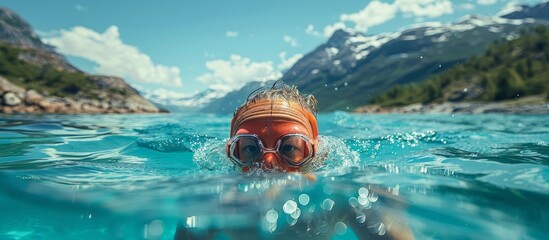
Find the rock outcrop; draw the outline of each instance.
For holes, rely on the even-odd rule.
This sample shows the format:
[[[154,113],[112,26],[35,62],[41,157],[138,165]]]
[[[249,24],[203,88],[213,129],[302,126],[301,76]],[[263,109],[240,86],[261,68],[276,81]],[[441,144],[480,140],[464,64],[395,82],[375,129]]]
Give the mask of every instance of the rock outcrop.
[[[94,98],[79,97],[78,95],[67,97],[47,96],[34,89],[24,89],[13,84],[3,77],[0,76],[0,113],[74,113],[137,113],[155,113],[164,112],[137,94],[137,92],[133,92],[125,95],[119,94],[109,95],[105,94],[101,94]],[[93,76],[92,78],[99,83],[106,81],[114,81],[123,82],[121,78]]]
[[[0,7],[0,46],[4,52],[0,53],[2,58],[2,64],[10,66],[0,66],[4,76],[0,75],[0,113],[153,113],[166,112],[145,99],[122,79],[117,77],[90,75],[69,64],[63,56],[55,52],[53,47],[43,43],[33,31],[30,25],[9,9]],[[29,69],[41,73],[32,75],[23,73]],[[55,89],[57,85],[70,88],[59,90]],[[56,84],[56,81],[64,81],[63,84]],[[50,93],[53,88],[57,94]],[[41,78],[40,82],[32,77]],[[71,77],[67,75],[74,76],[74,82]],[[61,75],[66,78],[61,80]]]

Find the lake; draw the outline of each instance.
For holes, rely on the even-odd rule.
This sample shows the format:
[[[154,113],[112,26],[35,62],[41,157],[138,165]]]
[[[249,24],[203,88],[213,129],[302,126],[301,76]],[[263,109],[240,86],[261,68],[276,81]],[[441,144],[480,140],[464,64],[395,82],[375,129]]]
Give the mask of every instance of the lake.
[[[328,155],[325,164],[309,175],[282,173],[239,173],[224,155],[232,115],[193,114],[121,115],[0,115],[0,239],[173,239],[177,231],[184,229],[200,235],[215,230],[223,230],[214,239],[228,239],[232,230],[251,238],[276,239],[306,238],[316,236],[337,239],[358,239],[360,230],[384,238],[400,224],[417,239],[547,239],[549,222],[549,115],[365,115],[336,112],[318,115],[322,153]]]

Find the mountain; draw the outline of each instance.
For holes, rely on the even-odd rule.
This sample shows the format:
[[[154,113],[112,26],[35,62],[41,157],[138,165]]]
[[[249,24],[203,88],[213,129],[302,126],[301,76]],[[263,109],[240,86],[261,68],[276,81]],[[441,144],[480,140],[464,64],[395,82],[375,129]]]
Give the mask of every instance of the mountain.
[[[520,5],[510,10],[509,9],[507,13],[502,16],[503,18],[514,19],[527,19],[525,18],[541,19],[549,21],[549,1],[547,1],[534,6]]]
[[[397,85],[424,81],[434,75],[438,74],[455,65],[462,63],[472,56],[481,54],[495,41],[516,39],[522,29],[527,29],[537,25],[548,24],[549,11],[545,11],[548,3],[542,3],[532,7],[522,6],[501,16],[492,17],[469,15],[453,23],[424,23],[411,25],[395,32],[369,36],[356,32],[336,31],[328,41],[306,55],[297,62],[283,75],[282,80],[289,84],[296,85],[302,92],[313,94],[318,98],[320,111],[351,110],[368,103],[374,97]],[[243,101],[247,95],[241,92],[239,101]],[[218,111],[221,109],[211,106],[207,111]],[[218,102],[230,102],[221,99]],[[235,102],[234,98],[230,101]]]
[[[423,82],[394,87],[386,93],[375,98],[373,102],[382,107],[402,106],[417,103],[425,104],[455,102],[487,101],[491,102],[529,97],[531,100],[535,96],[549,101],[549,27],[539,26],[534,29],[523,31],[520,37],[511,41],[501,42],[490,46],[484,54],[470,59],[463,64],[457,65],[446,71]],[[544,104],[539,104],[545,108]]]
[[[164,93],[142,92],[143,96],[152,102],[159,106],[172,112],[198,112],[211,102],[224,97],[228,93],[225,91],[208,89],[191,96],[175,97],[169,97]]]
[[[233,113],[247,98],[252,92],[260,88],[273,83],[275,81],[259,82],[254,81],[247,84],[243,87],[235,91],[228,93],[222,98],[212,99],[200,110],[201,112],[212,113]]]
[[[96,76],[87,74],[68,63],[64,57],[56,52],[52,46],[44,44],[33,31],[29,24],[9,9],[0,7],[0,112],[5,113],[136,113],[148,112],[155,113],[162,111],[140,95],[137,91],[120,78],[109,76]]]

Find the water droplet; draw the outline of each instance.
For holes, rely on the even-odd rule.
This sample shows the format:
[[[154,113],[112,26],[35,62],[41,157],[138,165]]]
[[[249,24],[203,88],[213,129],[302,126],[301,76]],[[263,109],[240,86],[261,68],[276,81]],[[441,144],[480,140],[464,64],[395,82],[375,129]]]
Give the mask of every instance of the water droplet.
[[[335,233],[339,235],[341,235],[345,234],[347,230],[347,226],[342,222],[337,222],[335,225]]]
[[[423,59],[423,56],[420,56],[420,59]]]
[[[163,232],[163,225],[162,221],[158,220],[153,220],[152,222],[148,224],[147,228],[148,238],[155,238],[161,236]]]
[[[372,193],[369,197],[368,195],[368,200],[371,202],[376,202],[378,200],[378,196]]]
[[[296,202],[292,200],[288,200],[283,206],[283,210],[286,214],[290,214],[297,210],[297,204]]]
[[[359,205],[359,203],[357,199],[358,198],[352,197],[348,199],[348,201],[351,206],[355,208]]]
[[[295,219],[298,219],[299,218],[301,214],[301,211],[298,207],[294,212],[290,214],[291,217]]]
[[[338,87],[335,87],[334,90],[337,91],[338,91]]]
[[[366,215],[362,212],[358,212],[356,216],[356,218],[357,222],[361,223],[361,224],[365,222],[366,218]]]
[[[368,195],[369,191],[367,188],[361,187],[363,188],[361,188],[358,190],[359,196],[364,197],[366,197]]]
[[[310,197],[306,194],[301,194],[298,199],[299,203],[304,206],[308,204],[310,200]]]
[[[348,83],[346,82],[345,81],[344,86],[348,86]]]
[[[269,223],[275,223],[278,219],[278,214],[276,210],[272,209],[268,211],[267,212],[265,217],[266,219]]]
[[[333,206],[334,206],[335,202],[329,198],[328,198],[324,200],[322,204],[322,208],[329,211],[332,210]]]
[[[296,224],[298,220],[298,219],[291,217],[291,215],[288,215],[286,219],[286,220],[290,227],[291,226],[292,226]]]
[[[272,223],[268,228],[268,231],[272,233],[273,232],[276,230],[277,226],[277,224],[276,223]]]
[[[358,199],[358,203],[363,206],[367,206],[369,203],[368,197],[366,196],[362,197],[364,196],[360,196]]]

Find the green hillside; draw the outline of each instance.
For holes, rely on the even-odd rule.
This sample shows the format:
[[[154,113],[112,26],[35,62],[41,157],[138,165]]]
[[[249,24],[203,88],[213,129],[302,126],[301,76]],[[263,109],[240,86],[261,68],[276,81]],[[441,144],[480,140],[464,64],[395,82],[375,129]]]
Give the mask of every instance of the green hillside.
[[[401,106],[416,103],[434,103],[450,101],[456,102],[463,101],[497,101],[532,95],[549,95],[549,29],[543,25],[534,29],[521,31],[521,36],[511,41],[497,42],[490,46],[483,56],[473,57],[463,64],[456,65],[440,74],[435,76],[424,82],[395,86],[385,93],[374,98],[371,103],[383,106]]]
[[[6,78],[16,85],[26,89],[35,89],[46,93],[51,96],[56,96],[63,97],[78,94],[82,96],[93,97],[94,90],[98,90],[97,86],[89,81],[84,73],[76,72],[69,72],[56,70],[53,66],[49,66],[39,67],[23,61],[18,58],[22,51],[34,51],[30,50],[17,48],[5,43],[0,42],[0,75]]]

